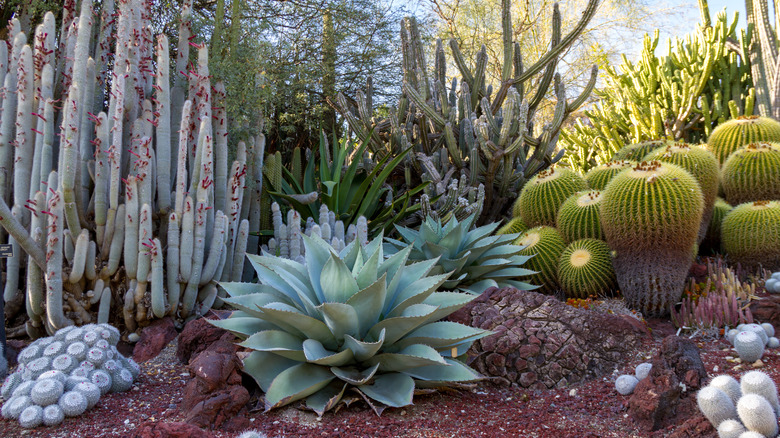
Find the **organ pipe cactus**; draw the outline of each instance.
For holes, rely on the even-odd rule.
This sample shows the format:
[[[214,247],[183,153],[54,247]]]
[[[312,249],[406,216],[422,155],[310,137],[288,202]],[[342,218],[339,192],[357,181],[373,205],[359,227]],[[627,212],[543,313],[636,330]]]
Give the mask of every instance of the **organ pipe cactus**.
[[[452,177],[468,176],[468,185],[476,187],[484,180],[485,204],[477,223],[493,223],[501,217],[527,180],[562,157],[563,151],[555,153],[558,134],[565,118],[583,103],[595,85],[597,69],[593,67],[590,81],[577,98],[569,100],[560,77],[555,73],[559,58],[576,40],[595,14],[599,1],[590,0],[574,28],[566,35],[562,35],[559,5],[554,5],[550,49],[531,65],[524,65],[519,43],[512,41],[512,20],[509,0],[503,0],[501,18],[504,56],[501,81],[495,90],[486,82],[487,49],[483,47],[478,54],[473,67],[467,64],[455,39],[449,43],[460,77],[450,84],[446,69],[447,63],[442,42],[438,41],[434,50],[435,66],[431,75],[415,18],[404,19],[401,26],[403,82],[403,93],[387,118],[379,120],[373,119],[374,109],[370,77],[365,92],[359,91],[352,103],[341,93],[333,104],[359,138],[370,141],[370,150],[380,156],[397,155],[409,148],[413,148],[411,168],[434,186],[447,185]],[[535,117],[540,103],[550,91],[557,101],[552,119],[542,122]],[[530,83],[538,83],[538,87],[528,100],[523,100]],[[533,126],[542,126],[536,133]]]
[[[0,241],[14,243],[20,255],[8,267],[5,301],[19,303],[6,310],[26,309],[30,322],[18,329],[34,337],[71,325],[121,318],[129,331],[167,314],[184,320],[194,312],[205,312],[214,301],[216,281],[243,275],[244,254],[259,251],[257,238],[249,246],[250,211],[259,225],[259,197],[243,195],[245,185],[261,191],[262,140],[238,155],[233,175],[218,169],[228,169],[224,125],[211,119],[219,115],[208,78],[207,50],[197,44],[198,64],[190,75],[194,92],[188,97],[186,72],[190,40],[190,2],[184,5],[175,78],[169,76],[169,43],[164,35],[155,40],[150,33],[150,6],[141,0],[106,1],[94,4],[88,0],[67,9],[61,30],[54,29],[54,15],[46,14],[30,44],[16,26],[8,36],[11,44],[0,49],[0,77],[6,89],[0,121],[0,223],[4,231]],[[106,69],[108,56],[113,55],[113,68]],[[110,77],[110,90],[101,85]],[[218,201],[224,194],[230,202]],[[248,162],[255,167],[248,173]]]

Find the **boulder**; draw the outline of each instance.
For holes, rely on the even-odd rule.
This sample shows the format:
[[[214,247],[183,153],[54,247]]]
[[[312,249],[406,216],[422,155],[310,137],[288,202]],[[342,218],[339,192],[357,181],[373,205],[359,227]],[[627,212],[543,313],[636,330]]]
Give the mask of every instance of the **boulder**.
[[[685,384],[688,390],[701,388],[703,382],[707,377],[707,372],[701,359],[700,354],[700,350],[692,340],[676,336],[667,336],[663,340],[658,354],[663,361],[665,366],[673,371],[681,383]]]
[[[147,421],[143,423],[130,434],[125,436],[128,438],[214,438],[213,434],[198,427],[192,424],[180,422],[170,422],[172,423]]]
[[[133,352],[133,359],[138,363],[142,363],[157,356],[178,334],[174,326],[173,320],[169,317],[162,318],[164,319],[157,320],[142,330],[140,339],[135,345]]]
[[[679,381],[674,371],[665,366],[661,358],[657,358],[652,361],[652,368],[648,377],[639,382],[628,402],[628,413],[642,430],[653,431],[665,427],[668,420],[673,414],[681,395],[682,389]]]
[[[225,330],[210,324],[206,318],[198,318],[192,320],[185,325],[180,335],[176,353],[177,358],[184,364],[188,364],[190,359],[206,349],[213,343],[221,339],[226,340],[230,340],[235,339],[234,335]]]
[[[550,296],[508,288],[490,288],[466,306],[450,316],[450,320],[493,331],[492,335],[476,341],[468,354],[474,359],[470,364],[481,373],[492,377],[494,382],[504,385],[518,385],[525,388],[542,389],[561,387],[587,379],[605,375],[625,363],[641,342],[650,335],[639,323],[627,321],[630,316],[621,316],[576,308],[565,304]]]
[[[768,296],[757,300],[751,301],[749,305],[749,309],[753,317],[753,320],[762,323],[770,323],[780,332],[780,296]]]

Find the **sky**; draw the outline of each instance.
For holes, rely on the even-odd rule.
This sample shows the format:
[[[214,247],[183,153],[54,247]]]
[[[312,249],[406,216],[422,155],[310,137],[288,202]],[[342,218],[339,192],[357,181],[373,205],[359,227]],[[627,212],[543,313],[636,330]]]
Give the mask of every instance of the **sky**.
[[[659,41],[658,50],[659,55],[664,55],[668,46],[667,40],[676,36],[681,37],[693,30],[700,21],[700,17],[697,0],[669,0],[666,2],[672,5],[679,4],[681,13],[672,18],[672,22],[670,26],[661,28],[661,41]],[[746,24],[746,17],[744,0],[708,0],[709,9],[713,22],[718,13],[726,9],[730,20],[736,11],[739,13],[739,17],[738,28],[744,28]],[[638,37],[637,44],[637,49],[641,50],[642,39]]]

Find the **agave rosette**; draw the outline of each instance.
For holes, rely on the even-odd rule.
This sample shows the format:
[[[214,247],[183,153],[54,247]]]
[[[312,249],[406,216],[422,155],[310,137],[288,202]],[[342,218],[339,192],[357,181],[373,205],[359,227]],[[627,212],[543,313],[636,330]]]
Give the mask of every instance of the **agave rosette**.
[[[436,274],[452,272],[450,278],[442,284],[443,288],[449,290],[459,289],[474,294],[480,294],[490,287],[513,287],[520,290],[531,290],[537,288],[516,278],[535,274],[535,271],[520,267],[532,256],[518,254],[525,247],[511,244],[521,234],[517,233],[492,235],[500,223],[498,222],[471,229],[477,215],[471,215],[462,221],[452,218],[443,225],[440,220],[429,217],[422,223],[419,230],[395,226],[405,242],[386,238],[385,251],[391,253],[402,251],[411,243],[412,249],[408,259],[416,261],[420,260],[439,259],[431,273]]]
[[[411,404],[415,387],[433,387],[479,380],[481,376],[456,358],[468,350],[472,343],[491,332],[440,319],[474,299],[470,294],[436,291],[449,274],[429,275],[437,260],[429,260],[406,265],[411,248],[399,251],[385,260],[381,235],[363,247],[352,243],[339,253],[317,236],[304,236],[305,264],[269,255],[247,255],[257,272],[261,283],[220,283],[230,297],[223,300],[237,309],[228,319],[209,322],[234,333],[242,339],[241,345],[253,351],[244,360],[244,371],[253,377],[265,394],[265,406],[268,410],[300,400],[320,415],[337,405],[347,390],[357,391],[379,414],[385,406],[398,407]]]

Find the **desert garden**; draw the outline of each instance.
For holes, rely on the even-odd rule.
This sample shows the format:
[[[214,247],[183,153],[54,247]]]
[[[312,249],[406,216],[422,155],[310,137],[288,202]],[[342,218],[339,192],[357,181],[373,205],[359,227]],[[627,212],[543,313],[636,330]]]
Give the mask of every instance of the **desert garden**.
[[[319,59],[315,73],[317,110],[294,110],[303,91],[285,94],[304,74],[258,68],[251,39],[259,3],[281,17],[307,10],[305,6],[218,0],[212,3],[81,0],[49,8],[46,1],[11,11],[0,56],[0,258],[2,293],[0,432],[2,436],[169,437],[450,436],[752,438],[778,436],[780,365],[780,168],[780,104],[777,100],[778,44],[768,2],[746,0],[747,26],[726,11],[710,15],[707,0],[700,0],[701,22],[687,36],[670,41],[667,55],[656,54],[659,36],[646,35],[639,59],[591,66],[579,83],[560,74],[609,2],[586,0],[573,19],[551,4],[543,52],[530,54],[516,32],[526,24],[510,1],[500,1],[494,45],[431,37],[426,21],[412,15],[400,20],[397,93],[365,74],[357,88],[342,87],[349,54],[341,2],[316,4]]]

